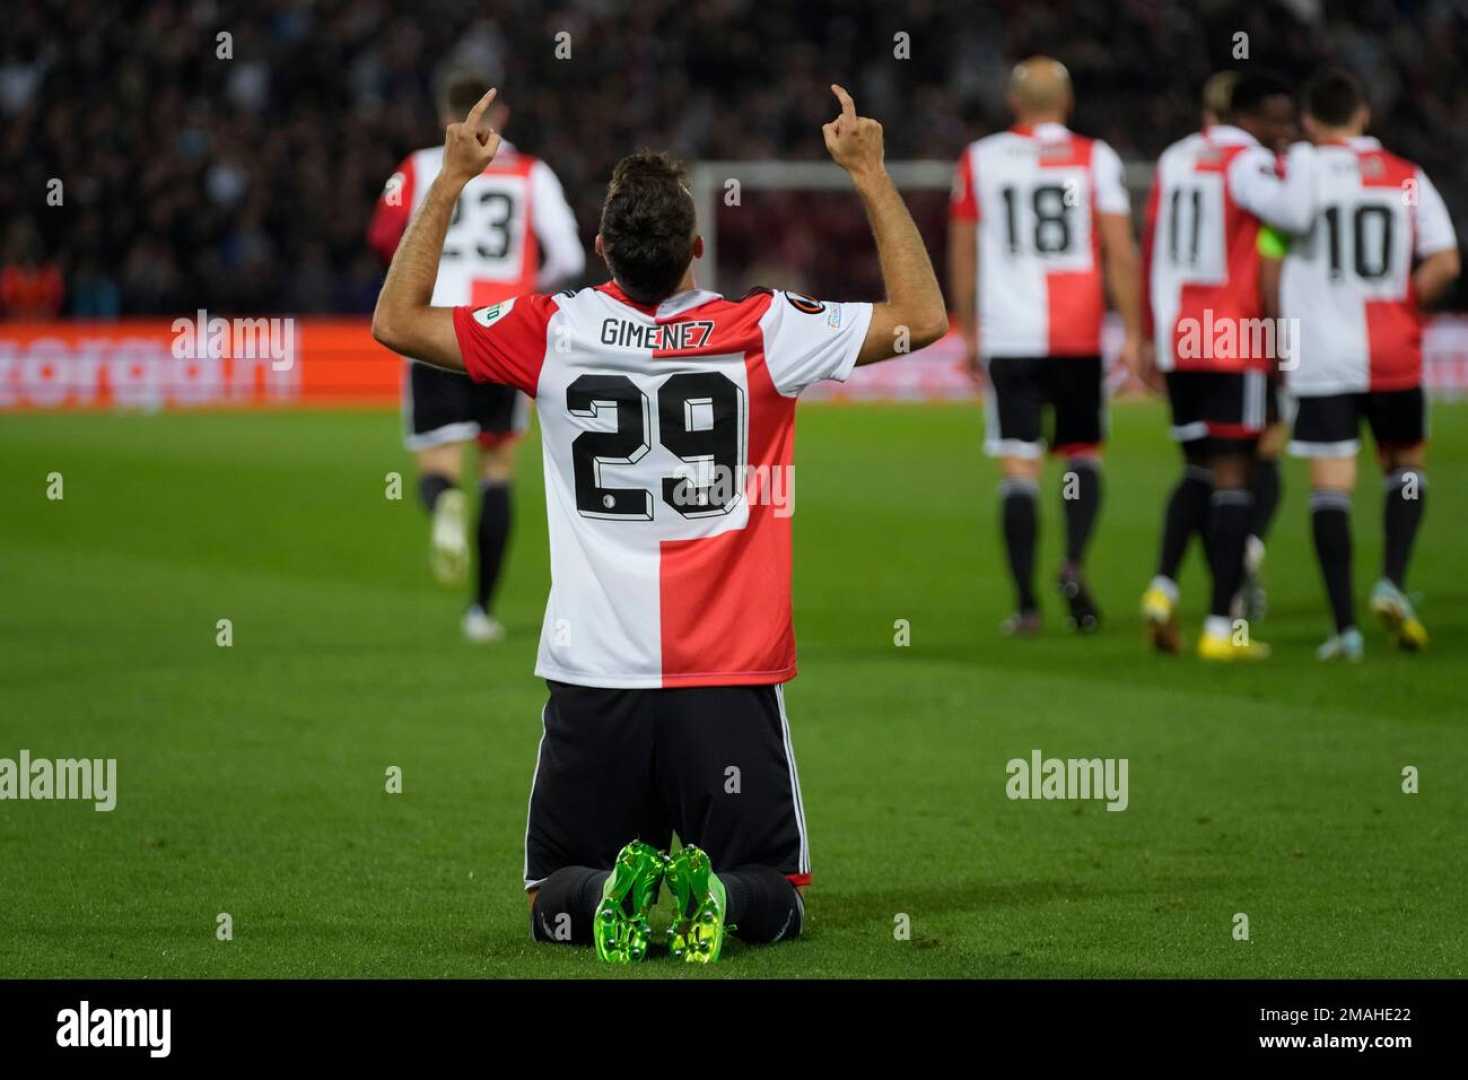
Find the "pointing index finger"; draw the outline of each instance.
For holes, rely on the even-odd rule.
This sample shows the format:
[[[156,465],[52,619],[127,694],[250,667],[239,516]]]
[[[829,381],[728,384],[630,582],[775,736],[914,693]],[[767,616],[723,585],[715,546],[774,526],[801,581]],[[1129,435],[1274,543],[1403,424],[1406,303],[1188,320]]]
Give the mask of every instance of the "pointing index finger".
[[[856,115],[854,101],[846,90],[838,84],[832,84],[831,89],[841,106],[843,116],[854,119]]]
[[[484,113],[497,96],[497,88],[490,88],[471,109],[466,118],[466,124],[472,130],[477,129]]]

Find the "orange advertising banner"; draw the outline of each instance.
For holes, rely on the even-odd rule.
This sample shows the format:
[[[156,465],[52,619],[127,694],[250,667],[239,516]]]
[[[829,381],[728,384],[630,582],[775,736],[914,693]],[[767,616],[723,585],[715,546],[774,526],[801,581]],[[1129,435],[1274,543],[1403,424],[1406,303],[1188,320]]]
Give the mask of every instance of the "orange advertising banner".
[[[210,317],[201,312],[172,320],[130,320],[119,322],[0,323],[0,410],[135,409],[392,406],[400,401],[404,361],[372,340],[369,320],[280,317]]]
[[[0,412],[17,410],[134,409],[396,407],[402,398],[403,360],[373,341],[366,318],[212,317],[197,311],[193,317],[113,322],[0,323]],[[980,390],[966,372],[958,336],[954,334],[901,360],[858,369],[845,384],[819,383],[805,395],[815,401],[936,401],[973,399]],[[1427,321],[1423,341],[1423,383],[1433,397],[1468,397],[1468,316],[1438,316]],[[1112,397],[1135,395],[1140,389],[1115,359],[1123,332],[1113,316],[1102,335]]]

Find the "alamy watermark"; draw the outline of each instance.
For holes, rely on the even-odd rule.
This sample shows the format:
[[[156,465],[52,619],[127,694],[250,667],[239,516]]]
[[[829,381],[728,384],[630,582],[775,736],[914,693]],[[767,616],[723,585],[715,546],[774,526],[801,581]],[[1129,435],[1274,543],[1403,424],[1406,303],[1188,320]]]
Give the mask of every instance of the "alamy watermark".
[[[84,998],[76,1008],[61,1009],[57,1015],[56,1045],[62,1048],[133,1048],[146,1049],[152,1058],[167,1058],[171,1051],[171,1008],[95,1008]]]
[[[795,478],[793,465],[741,465],[733,468],[704,461],[684,464],[674,468],[670,499],[675,506],[692,510],[707,509],[711,511],[728,512],[741,493],[750,506],[773,506],[775,517],[788,518],[794,514]]]
[[[66,758],[62,759],[32,758],[29,749],[20,749],[18,759],[0,758],[0,800],[68,800],[93,801],[96,812],[111,812],[116,805],[117,789],[117,759]]]
[[[1009,799],[1080,800],[1105,800],[1107,811],[1124,811],[1129,804],[1128,781],[1129,760],[1125,758],[1101,758],[1079,759],[1044,758],[1039,748],[1032,750],[1030,758],[1014,758],[1007,762],[1006,793]]]
[[[193,318],[181,317],[172,320],[171,353],[175,359],[270,359],[272,371],[287,371],[294,367],[296,348],[295,320],[290,317],[226,318],[209,316],[205,309],[199,308]]]
[[[1281,371],[1292,371],[1299,365],[1301,322],[1298,318],[1241,318],[1227,315],[1217,316],[1211,308],[1205,308],[1201,319],[1189,316],[1178,320],[1175,353],[1178,360],[1266,360],[1276,364]]]

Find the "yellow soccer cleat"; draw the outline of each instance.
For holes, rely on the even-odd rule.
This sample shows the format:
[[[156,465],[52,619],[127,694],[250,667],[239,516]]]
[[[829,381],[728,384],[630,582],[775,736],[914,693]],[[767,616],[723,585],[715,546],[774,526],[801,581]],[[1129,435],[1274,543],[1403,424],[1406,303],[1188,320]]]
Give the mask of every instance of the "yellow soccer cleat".
[[[1386,629],[1396,640],[1399,647],[1405,651],[1423,651],[1429,643],[1429,636],[1424,625],[1416,615],[1410,600],[1390,581],[1383,579],[1374,586],[1371,598],[1371,608]]]
[[[1200,659],[1213,662],[1248,662],[1259,661],[1269,658],[1270,650],[1268,645],[1251,639],[1240,644],[1230,636],[1204,633],[1200,638],[1198,644],[1198,655]]]
[[[1181,647],[1181,637],[1176,616],[1176,600],[1166,590],[1154,584],[1146,590],[1142,598],[1141,609],[1149,639],[1156,651],[1168,654],[1177,654]]]
[[[1423,623],[1417,617],[1411,617],[1404,620],[1398,628],[1398,646],[1407,651],[1415,652],[1425,650],[1429,643],[1429,636]]]

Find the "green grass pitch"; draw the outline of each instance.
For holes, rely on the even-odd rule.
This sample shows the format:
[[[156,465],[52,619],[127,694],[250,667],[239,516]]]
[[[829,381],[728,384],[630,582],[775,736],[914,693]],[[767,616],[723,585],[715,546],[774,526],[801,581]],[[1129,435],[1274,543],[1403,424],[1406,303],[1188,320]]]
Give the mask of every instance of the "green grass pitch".
[[[1464,651],[1468,630],[1461,524],[1468,516],[1468,406],[1435,408],[1431,499],[1410,582],[1435,641],[1425,656],[1397,655],[1372,626],[1364,665],[1322,667],[1311,652],[1329,628],[1310,544],[1303,469],[1291,462],[1267,571],[1273,610],[1256,632],[1277,650],[1267,666],[1225,670],[1145,652],[1135,605],[1152,569],[1162,497],[1178,468],[1159,405],[1116,406],[1105,503],[1090,570],[1108,625],[1090,640],[1066,632],[1051,584],[1060,530],[1055,471],[1047,475],[1042,539],[1047,635],[1013,643],[995,633],[1011,599],[999,552],[994,469],[981,455],[977,407],[804,406],[798,441],[795,601],[802,674],[787,690],[816,863],[806,938],[764,950],[733,945],[706,977],[1462,977],[1468,970]],[[0,802],[0,977],[567,977],[612,975],[587,951],[531,944],[520,882],[526,801],[545,693],[531,667],[548,574],[538,444],[527,439],[503,614],[513,638],[497,650],[471,647],[458,637],[459,598],[428,581],[425,524],[392,412],[0,417],[0,755],[117,757],[119,802],[110,814],[76,802]],[[1005,762],[1037,749],[1059,757],[1127,757],[1131,805],[1007,800]],[[1357,500],[1357,593],[1363,602],[1380,560],[1380,481],[1367,468]],[[1183,583],[1187,630],[1195,637],[1205,592],[1196,548]],[[659,957],[632,974],[682,977],[688,970]],[[385,498],[385,474],[404,473],[402,501]],[[403,794],[385,793],[387,767],[403,769]],[[1407,765],[1420,769],[1420,794],[1400,790]],[[220,618],[233,620],[233,647],[215,645]],[[45,498],[51,472],[63,474],[64,500]],[[235,937],[216,940],[216,915],[228,912]],[[893,645],[898,619],[910,620],[911,646]],[[1234,914],[1249,916],[1249,941],[1234,940]]]

